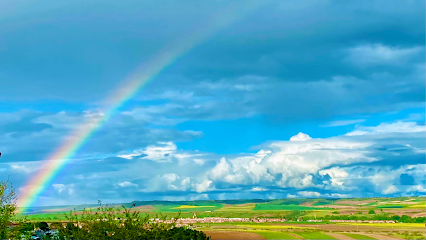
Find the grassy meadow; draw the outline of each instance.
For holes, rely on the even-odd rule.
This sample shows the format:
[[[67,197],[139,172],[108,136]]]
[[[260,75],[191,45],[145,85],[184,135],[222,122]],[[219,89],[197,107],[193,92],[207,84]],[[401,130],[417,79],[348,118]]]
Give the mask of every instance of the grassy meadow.
[[[153,218],[162,218],[167,219],[174,218],[178,215],[183,218],[191,218],[195,216],[199,218],[208,217],[249,218],[287,218],[285,223],[257,223],[253,222],[219,223],[197,223],[192,226],[211,235],[213,239],[230,236],[234,234],[249,234],[248,238],[255,236],[265,239],[341,239],[345,237],[353,239],[378,239],[377,236],[388,236],[401,239],[424,239],[425,225],[423,217],[423,222],[373,223],[333,223],[328,221],[332,219],[352,219],[356,218],[375,219],[386,217],[407,215],[405,219],[412,219],[425,216],[425,197],[420,197],[398,198],[373,198],[351,199],[291,199],[269,200],[187,201],[174,202],[162,201],[149,201],[145,202],[139,201],[121,204],[112,204],[108,205],[115,208],[119,217],[123,206],[132,211],[140,212],[142,217],[148,215]],[[58,222],[67,220],[66,214],[72,209],[77,215],[85,210],[92,211],[97,207],[93,205],[81,205],[79,206],[66,206],[54,208],[39,208],[26,214],[21,214],[19,217],[32,221]],[[314,219],[322,219],[322,222],[308,222]]]

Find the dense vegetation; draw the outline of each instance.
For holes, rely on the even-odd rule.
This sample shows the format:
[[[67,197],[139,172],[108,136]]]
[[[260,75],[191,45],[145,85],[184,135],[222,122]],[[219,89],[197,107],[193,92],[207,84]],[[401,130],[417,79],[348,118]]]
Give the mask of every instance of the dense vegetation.
[[[17,208],[15,191],[9,182],[0,182],[0,239],[55,239],[62,240],[85,239],[174,239],[203,240],[210,239],[202,232],[185,227],[177,227],[175,223],[168,224],[162,223],[157,223],[150,221],[149,216],[140,216],[140,212],[132,212],[123,206],[122,211],[118,212],[116,208],[111,208],[103,207],[102,204],[94,211],[84,211],[81,215],[74,211],[66,214],[67,222],[65,226],[59,222],[53,223],[49,226],[46,222],[30,222],[25,219],[17,221],[14,217]],[[12,220],[15,220],[15,224],[12,224]]]
[[[6,239],[7,237],[7,233],[8,227],[13,216],[17,208],[16,203],[16,197],[15,192],[13,186],[7,181],[5,182],[0,182],[0,239]]]
[[[359,216],[353,215],[327,215],[324,217],[318,219],[329,220],[392,220],[404,223],[425,223],[425,217],[417,217],[413,218],[409,216],[405,215],[400,216],[396,215],[390,216],[389,214],[384,213],[380,214],[375,214]]]
[[[33,223],[22,221],[14,228],[10,232],[8,237],[15,239],[57,239],[61,240],[82,239],[182,239],[201,240],[210,239],[202,232],[185,227],[176,227],[176,224],[157,223],[150,221],[148,215],[141,216],[139,212],[132,212],[124,207],[121,212],[117,212],[116,209],[101,206],[94,211],[87,211],[80,213],[71,211],[67,216],[68,221],[65,225],[59,222],[49,225],[45,222]]]

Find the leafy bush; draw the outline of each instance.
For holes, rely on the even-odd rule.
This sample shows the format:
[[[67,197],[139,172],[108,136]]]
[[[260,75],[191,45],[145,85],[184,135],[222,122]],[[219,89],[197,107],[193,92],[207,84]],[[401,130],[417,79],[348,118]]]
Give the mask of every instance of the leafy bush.
[[[116,209],[101,206],[95,211],[86,211],[80,215],[72,211],[67,216],[69,222],[64,227],[62,224],[54,226],[59,230],[59,239],[183,239],[204,240],[209,238],[202,232],[183,227],[176,227],[175,223],[170,224],[150,222],[148,216],[140,216],[140,212],[132,212],[124,207],[121,212],[117,212]]]
[[[49,225],[45,222],[38,222],[36,225],[36,227],[43,231],[46,231],[50,230]]]
[[[368,211],[368,214],[375,214],[375,211],[371,209],[371,210]]]
[[[307,212],[303,211],[294,210],[289,212],[285,215],[285,219],[289,220],[290,221],[295,221],[301,217],[302,216],[306,214],[306,213]]]
[[[16,195],[13,187],[9,182],[9,181],[4,182],[0,181],[0,239],[7,239],[8,231],[10,223],[15,214],[16,208],[17,210],[16,201]]]

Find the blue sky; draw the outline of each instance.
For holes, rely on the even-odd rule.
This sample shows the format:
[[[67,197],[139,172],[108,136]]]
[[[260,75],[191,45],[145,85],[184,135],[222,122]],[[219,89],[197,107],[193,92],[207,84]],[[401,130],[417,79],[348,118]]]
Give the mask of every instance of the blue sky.
[[[100,114],[105,100],[125,83],[129,76],[167,46],[190,39],[191,34],[206,31],[207,35],[154,78],[120,109],[78,152],[37,201],[36,205],[49,205],[91,203],[99,199],[109,202],[123,202],[137,200],[179,200],[257,198],[393,196],[425,194],[425,7],[423,1],[272,1],[213,1],[170,1],[165,2],[147,1],[82,1],[33,3],[29,1],[0,3],[0,134],[0,181],[9,178],[20,193],[26,190],[23,184],[41,169],[42,164],[79,124]],[[208,30],[222,20],[220,29]]]

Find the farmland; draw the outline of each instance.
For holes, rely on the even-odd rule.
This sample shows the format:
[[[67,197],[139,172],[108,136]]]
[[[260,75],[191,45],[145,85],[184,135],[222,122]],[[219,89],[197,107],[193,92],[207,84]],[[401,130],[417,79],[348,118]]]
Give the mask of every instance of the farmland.
[[[123,206],[132,211],[138,211],[144,216],[148,215],[153,218],[169,219],[174,218],[193,219],[190,225],[198,230],[203,231],[214,239],[230,238],[232,235],[239,239],[403,239],[407,238],[414,239],[424,239],[425,223],[425,197],[420,197],[394,198],[346,199],[290,199],[270,200],[186,201],[174,202],[162,201],[136,202],[121,204],[109,204],[119,217]],[[85,210],[90,212],[97,208],[93,205],[83,205],[81,206],[65,206],[53,208],[41,208],[30,210],[28,214],[19,215],[31,221],[44,221],[49,222],[66,221],[66,213],[74,209],[74,213],[78,215]],[[285,222],[261,222],[261,219],[285,219]],[[212,218],[230,219],[229,222],[217,222]],[[232,219],[246,219],[245,222],[231,222]],[[385,223],[380,220],[387,220],[394,223]],[[331,222],[338,220],[344,222]]]

